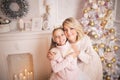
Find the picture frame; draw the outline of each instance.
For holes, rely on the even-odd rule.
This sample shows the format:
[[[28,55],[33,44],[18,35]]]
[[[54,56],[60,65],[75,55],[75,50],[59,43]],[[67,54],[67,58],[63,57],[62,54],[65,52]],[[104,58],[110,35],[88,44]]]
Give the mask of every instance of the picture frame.
[[[25,31],[31,31],[32,29],[32,22],[30,21],[25,21],[24,26],[25,24]]]
[[[41,18],[33,18],[32,21],[32,31],[41,31],[42,29],[42,22]]]

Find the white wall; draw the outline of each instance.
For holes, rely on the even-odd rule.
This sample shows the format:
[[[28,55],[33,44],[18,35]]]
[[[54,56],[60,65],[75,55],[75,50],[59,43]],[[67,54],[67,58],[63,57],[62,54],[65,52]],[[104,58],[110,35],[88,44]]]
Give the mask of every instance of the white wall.
[[[65,19],[69,17],[71,17],[80,18],[82,15],[82,10],[84,6],[86,0],[58,0],[58,11],[57,24],[61,24],[63,21]]]
[[[49,21],[52,25],[53,26],[62,24],[62,23],[65,18],[72,17],[80,18],[82,14],[81,13],[86,0],[46,0],[48,2],[46,3],[50,5],[51,16],[50,14],[50,18],[51,17]],[[29,9],[28,13],[25,17],[21,18],[25,21],[29,21],[33,18],[41,18],[41,17],[45,12],[45,6],[44,4],[45,0],[32,0],[28,0],[29,4]],[[18,27],[17,22],[18,24],[18,20],[12,20],[11,24],[10,22],[10,26],[12,29],[12,31],[19,29],[16,27]],[[5,17],[1,12],[0,11],[0,15],[4,16]]]
[[[29,5],[29,9],[28,9],[28,12],[27,15],[24,16],[24,17],[22,17],[22,18],[24,21],[30,21],[32,18],[36,18],[36,17],[38,18],[38,17],[40,17],[40,13],[41,11],[40,11],[40,7],[39,7],[39,0],[27,0]],[[11,31],[16,31],[18,29],[18,20],[15,19],[10,19],[11,20],[10,27],[11,28]],[[4,18],[7,18],[5,15],[0,11],[0,16],[4,17]],[[43,0],[40,0],[40,5],[42,5],[43,4]],[[9,18],[8,18],[9,19]]]

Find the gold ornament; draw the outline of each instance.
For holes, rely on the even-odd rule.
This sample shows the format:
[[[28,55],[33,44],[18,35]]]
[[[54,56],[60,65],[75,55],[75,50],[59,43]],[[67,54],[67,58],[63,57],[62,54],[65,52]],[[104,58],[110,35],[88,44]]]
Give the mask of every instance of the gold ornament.
[[[105,17],[107,17],[105,18],[109,17],[112,12],[112,10],[108,9],[107,9]],[[110,19],[111,19],[111,18],[110,17]]]
[[[116,59],[114,58],[112,58],[111,62],[112,60],[112,63],[116,62]]]
[[[105,59],[103,56],[99,58],[101,59],[102,63]]]
[[[97,53],[98,51],[98,50],[97,46],[93,46],[93,48]]]
[[[112,12],[112,10],[110,8],[107,12],[109,13],[107,14],[111,14]]]
[[[118,50],[119,48],[119,47],[115,45],[114,48],[114,50]]]
[[[94,34],[94,38],[97,39],[98,37],[98,35],[96,34]]]
[[[108,46],[105,50],[106,52],[110,52],[111,50]]]
[[[94,21],[90,21],[89,25],[90,23],[90,26],[94,26],[95,25]]]
[[[111,80],[111,77],[110,76],[106,76],[106,80]]]
[[[104,48],[106,46],[104,45],[106,44],[103,43],[99,44],[100,49],[101,48]]]
[[[107,20],[103,20],[100,25],[104,28],[107,23]]]
[[[112,67],[112,64],[111,63],[107,63],[107,67],[110,68]]]
[[[86,9],[84,9],[83,12],[86,13],[89,11]]]
[[[112,28],[108,31],[111,33],[115,33],[115,29],[113,28]]]

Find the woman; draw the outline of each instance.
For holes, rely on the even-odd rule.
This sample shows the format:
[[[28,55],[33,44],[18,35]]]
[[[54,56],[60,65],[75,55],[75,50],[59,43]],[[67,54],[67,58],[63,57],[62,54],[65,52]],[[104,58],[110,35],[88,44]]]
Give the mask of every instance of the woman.
[[[66,19],[65,19],[62,25],[64,30],[64,32],[68,40],[72,46],[72,47],[76,52],[79,51],[78,60],[78,64],[80,69],[82,69],[83,73],[84,71],[86,75],[88,75],[91,80],[102,80],[103,76],[102,73],[103,75],[102,68],[102,64],[98,54],[95,51],[92,46],[92,44],[90,38],[86,35],[84,33],[82,27],[79,22],[75,19],[71,17]]]

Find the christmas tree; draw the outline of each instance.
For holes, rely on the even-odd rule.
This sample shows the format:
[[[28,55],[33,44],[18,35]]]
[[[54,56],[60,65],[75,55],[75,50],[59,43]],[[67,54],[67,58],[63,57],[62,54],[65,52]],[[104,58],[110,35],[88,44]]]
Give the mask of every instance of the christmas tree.
[[[92,40],[93,47],[100,57],[102,62],[103,68],[103,80],[118,80],[119,75],[118,72],[119,70],[118,63],[117,50],[119,49],[119,45],[116,44],[117,39],[116,35],[116,31],[113,21],[114,16],[113,1],[111,0],[88,0],[86,4],[84,9],[83,10],[83,16],[80,20],[80,23],[85,27],[83,28],[85,32]]]

